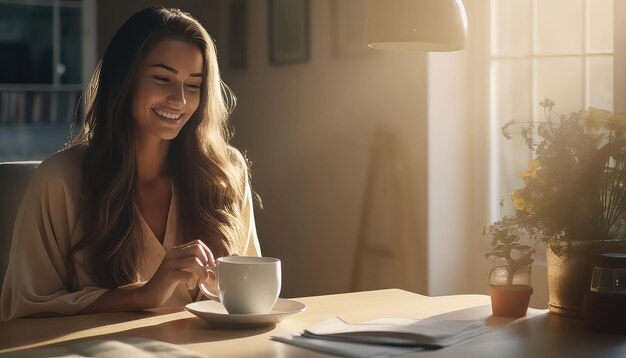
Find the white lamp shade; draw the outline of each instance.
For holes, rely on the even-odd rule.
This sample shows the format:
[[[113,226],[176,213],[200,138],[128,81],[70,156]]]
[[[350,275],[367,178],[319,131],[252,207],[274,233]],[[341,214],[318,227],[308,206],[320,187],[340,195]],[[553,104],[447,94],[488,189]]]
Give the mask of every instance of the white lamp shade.
[[[374,0],[370,10],[368,28],[368,40],[370,48],[386,50],[394,49],[424,51],[454,51],[463,49],[465,45],[465,38],[467,26],[467,18],[463,4],[461,0]]]

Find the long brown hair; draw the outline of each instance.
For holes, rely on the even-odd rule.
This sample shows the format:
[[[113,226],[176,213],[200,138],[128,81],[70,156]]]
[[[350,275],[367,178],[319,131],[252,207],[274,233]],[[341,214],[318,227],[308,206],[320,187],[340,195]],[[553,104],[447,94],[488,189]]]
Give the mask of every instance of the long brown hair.
[[[130,233],[138,226],[138,216],[133,199],[136,186],[136,159],[134,154],[133,127],[131,108],[133,84],[141,59],[154,44],[166,38],[176,38],[195,44],[200,48],[204,59],[200,101],[198,108],[170,145],[167,161],[177,193],[178,213],[186,242],[201,238],[218,255],[241,252],[237,239],[244,228],[241,213],[248,175],[247,163],[239,152],[228,144],[227,118],[236,100],[220,78],[214,43],[204,28],[190,15],[179,10],[152,7],[141,10],[126,21],[113,38],[96,69],[86,92],[87,108],[84,124],[79,134],[72,139],[67,147],[86,147],[82,168],[85,203],[84,215],[86,236],[71,250],[68,269],[73,272],[73,254],[79,250],[88,249],[93,253],[94,272],[99,284],[105,287],[116,287],[141,280],[137,267],[143,243]],[[74,278],[69,277],[71,289]]]

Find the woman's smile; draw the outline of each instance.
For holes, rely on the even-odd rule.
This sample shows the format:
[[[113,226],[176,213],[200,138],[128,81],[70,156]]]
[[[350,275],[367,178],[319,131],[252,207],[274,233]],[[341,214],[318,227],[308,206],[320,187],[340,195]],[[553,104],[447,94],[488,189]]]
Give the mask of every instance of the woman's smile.
[[[151,108],[151,109],[156,115],[162,119],[176,122],[176,124],[180,123],[180,119],[182,118],[185,113],[183,112],[176,113],[160,110],[156,108]]]

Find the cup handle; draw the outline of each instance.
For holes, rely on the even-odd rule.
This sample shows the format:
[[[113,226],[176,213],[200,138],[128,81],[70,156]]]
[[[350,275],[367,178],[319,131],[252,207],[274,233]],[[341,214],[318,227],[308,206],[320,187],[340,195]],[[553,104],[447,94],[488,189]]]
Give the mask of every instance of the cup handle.
[[[199,287],[202,293],[209,298],[213,300],[221,303],[221,301],[218,295],[211,293],[204,283],[199,283]],[[204,266],[208,274],[208,272],[212,272],[215,276],[217,279],[217,274],[216,269],[208,266]]]

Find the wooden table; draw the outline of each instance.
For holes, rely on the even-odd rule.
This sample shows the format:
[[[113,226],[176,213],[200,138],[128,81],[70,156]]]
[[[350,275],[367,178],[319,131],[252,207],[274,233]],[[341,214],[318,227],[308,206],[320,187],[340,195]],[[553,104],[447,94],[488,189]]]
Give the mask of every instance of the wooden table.
[[[133,337],[143,337],[169,342],[212,357],[302,357],[324,355],[270,340],[271,336],[297,333],[333,316],[339,316],[349,322],[359,322],[381,318],[396,317],[420,318],[490,304],[490,297],[482,295],[464,295],[428,297],[396,289],[300,298],[295,299],[308,305],[306,311],[275,326],[245,329],[225,329],[214,327],[180,308],[170,308],[131,313],[100,314],[62,317],[21,319],[0,323],[0,353],[51,345],[60,345],[94,339],[118,340]],[[438,351],[428,352],[419,356],[464,357],[534,357],[579,356],[626,357],[626,337],[601,335],[584,331],[582,322],[552,316],[545,311],[531,310],[533,316],[511,326],[501,328],[467,342]],[[486,319],[489,315],[487,307],[483,307]],[[488,318],[497,321],[495,317]]]

